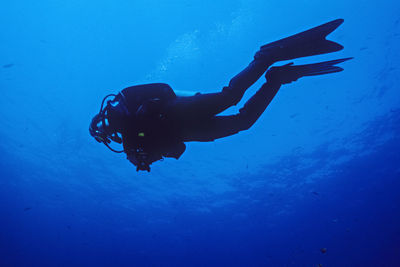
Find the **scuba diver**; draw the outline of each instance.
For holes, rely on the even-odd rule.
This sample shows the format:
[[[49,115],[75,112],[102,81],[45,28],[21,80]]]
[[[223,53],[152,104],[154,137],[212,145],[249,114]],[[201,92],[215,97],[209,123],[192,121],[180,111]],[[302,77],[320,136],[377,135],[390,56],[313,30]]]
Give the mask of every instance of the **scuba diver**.
[[[343,19],[338,19],[297,34],[262,46],[255,55],[253,61],[242,71],[230,80],[229,85],[223,88],[221,92],[202,94],[198,93],[193,96],[177,96],[169,85],[161,83],[138,85],[123,89],[120,93],[107,95],[102,102],[100,111],[92,120],[89,130],[91,135],[100,143],[104,144],[113,151],[119,153],[125,152],[128,160],[137,167],[137,171],[142,170],[150,171],[150,165],[154,162],[169,157],[179,159],[186,149],[185,142],[195,141],[206,142],[229,136],[248,129],[255,123],[275,96],[282,85],[297,81],[300,77],[319,75],[339,72],[344,70],[336,65],[350,59],[346,58],[304,65],[295,65],[291,63],[276,67],[269,67],[276,62],[340,51],[344,47],[335,42],[326,40],[326,36],[332,32],[343,23]],[[237,114],[224,116],[218,114],[239,102],[247,89],[259,79],[265,72],[266,81],[259,89],[244,105]],[[118,151],[109,146],[112,141],[123,145],[123,149]],[[113,98],[106,101],[109,97]]]

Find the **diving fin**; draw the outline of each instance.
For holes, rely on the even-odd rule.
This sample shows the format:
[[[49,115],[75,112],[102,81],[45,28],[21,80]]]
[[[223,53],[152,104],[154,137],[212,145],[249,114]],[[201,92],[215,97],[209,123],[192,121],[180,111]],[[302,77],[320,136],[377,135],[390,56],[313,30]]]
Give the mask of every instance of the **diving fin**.
[[[341,25],[345,21],[342,19],[338,19],[305,31],[277,41],[261,46],[260,50],[255,54],[255,59],[270,61],[272,60],[273,62],[293,59],[297,58],[317,55],[339,51],[343,49],[343,46],[333,41],[326,40],[326,37]]]
[[[279,79],[281,84],[289,83],[298,79],[302,77],[320,75],[339,72],[344,70],[342,68],[334,65],[347,61],[353,58],[344,58],[340,59],[310,64],[300,65],[294,65],[291,63],[281,66],[271,68],[267,71],[266,75],[267,81],[274,79]]]

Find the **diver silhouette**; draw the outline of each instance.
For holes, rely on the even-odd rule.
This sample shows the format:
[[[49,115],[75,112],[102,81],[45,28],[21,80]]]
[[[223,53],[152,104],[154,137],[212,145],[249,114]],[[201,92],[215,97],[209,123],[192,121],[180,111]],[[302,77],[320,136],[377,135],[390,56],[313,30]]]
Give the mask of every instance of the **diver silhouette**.
[[[150,171],[150,166],[153,162],[168,157],[178,159],[186,149],[184,142],[195,141],[205,142],[229,136],[248,129],[254,124],[264,111],[277,93],[282,84],[292,83],[302,77],[334,73],[344,70],[336,65],[350,59],[346,58],[304,65],[295,65],[291,63],[276,67],[270,67],[274,62],[334,52],[342,50],[343,46],[335,42],[326,40],[326,36],[332,32],[344,22],[341,18],[322,25],[286,38],[262,46],[248,66],[233,78],[221,92],[202,94],[198,93],[193,96],[177,96],[169,85],[161,83],[139,85],[126,88],[116,95],[112,94],[105,97],[102,102],[100,111],[92,120],[89,130],[91,135],[99,142],[104,144],[113,151],[119,153],[126,152],[128,160],[137,167],[137,171],[142,170]],[[237,114],[224,116],[218,114],[239,102],[247,89],[259,79],[265,72],[266,81],[259,89],[244,105]],[[123,150],[118,151],[110,147],[111,140],[123,145]],[[110,97],[114,98],[106,101]]]

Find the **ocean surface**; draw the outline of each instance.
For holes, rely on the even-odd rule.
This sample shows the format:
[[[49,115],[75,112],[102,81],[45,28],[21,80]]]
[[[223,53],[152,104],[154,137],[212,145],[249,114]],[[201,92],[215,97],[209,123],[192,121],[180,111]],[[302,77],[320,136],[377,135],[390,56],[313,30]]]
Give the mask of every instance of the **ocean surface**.
[[[400,2],[392,0],[372,1],[323,1],[195,0],[79,1],[44,0],[38,1],[2,1],[0,14],[0,266],[316,266],[400,266],[400,46]],[[157,82],[168,83],[173,89],[204,93],[217,92],[248,64],[260,46],[338,18],[346,20],[329,38],[344,45],[344,50],[331,54],[293,60],[300,64],[347,57],[355,58],[340,65],[346,70],[339,73],[305,78],[283,86],[271,104],[252,128],[233,136],[207,143],[187,142],[187,150],[179,160],[167,159],[153,164],[151,173],[139,172],[123,155],[113,153],[90,137],[88,129],[91,119],[98,111],[103,97],[132,85]],[[234,114],[264,81],[263,76],[245,95],[241,103],[223,113]]]

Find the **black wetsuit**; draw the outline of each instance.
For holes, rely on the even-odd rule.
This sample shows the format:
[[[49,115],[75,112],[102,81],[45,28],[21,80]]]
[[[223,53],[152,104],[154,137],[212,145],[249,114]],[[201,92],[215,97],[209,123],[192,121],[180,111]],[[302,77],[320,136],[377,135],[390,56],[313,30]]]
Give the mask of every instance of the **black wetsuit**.
[[[110,124],[122,132],[124,151],[137,150],[139,142],[144,147],[147,153],[153,155],[151,162],[167,157],[179,158],[185,150],[184,142],[197,141],[205,142],[232,135],[250,128],[261,115],[279,89],[280,83],[264,83],[260,89],[247,101],[237,114],[225,116],[219,116],[218,114],[239,102],[248,88],[261,77],[271,63],[255,59],[241,72],[232,79],[227,87],[224,87],[222,91],[217,93],[198,94],[188,97],[176,96],[168,85],[160,83],[134,86],[126,88],[121,92],[125,97],[125,104],[130,114],[137,114],[126,116],[118,115],[110,116]],[[162,98],[154,103],[150,103],[152,107],[141,116],[138,110],[141,99]]]

